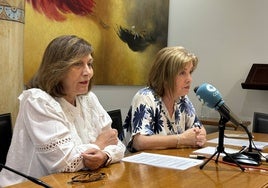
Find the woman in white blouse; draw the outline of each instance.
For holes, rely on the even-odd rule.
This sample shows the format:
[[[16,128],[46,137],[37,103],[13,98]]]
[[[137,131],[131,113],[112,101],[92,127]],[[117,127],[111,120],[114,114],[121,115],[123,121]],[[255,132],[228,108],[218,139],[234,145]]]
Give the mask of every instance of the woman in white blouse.
[[[76,36],[68,35],[64,35],[52,40],[46,49],[39,69],[27,86],[27,89],[19,96],[20,104],[19,112],[13,132],[13,137],[7,157],[6,166],[10,167],[18,171],[37,178],[46,175],[59,172],[74,172],[86,168],[92,170],[100,168],[119,161],[123,158],[125,150],[125,146],[117,137],[117,131],[111,128],[112,121],[110,117],[99,102],[95,94],[91,92],[93,72],[92,66],[94,61],[92,56],[93,50],[92,46],[85,40]],[[10,185],[24,181],[26,179],[14,173],[3,169],[0,174],[0,187]]]

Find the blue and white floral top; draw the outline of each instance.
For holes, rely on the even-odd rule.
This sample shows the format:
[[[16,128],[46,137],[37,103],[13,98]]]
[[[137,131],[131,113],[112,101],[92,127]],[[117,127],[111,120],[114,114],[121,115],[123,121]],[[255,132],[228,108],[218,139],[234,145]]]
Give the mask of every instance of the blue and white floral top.
[[[194,126],[202,126],[197,116],[194,108],[191,102],[187,96],[182,97],[177,100],[174,105],[174,112],[170,118],[168,112],[161,98],[149,87],[145,87],[137,92],[133,99],[129,110],[123,126],[126,134],[129,134],[130,139],[128,144],[128,148],[130,152],[135,152],[135,150],[132,146],[132,140],[133,136],[137,134],[148,135],[153,135],[157,134],[162,135],[170,135],[179,134],[190,128]]]

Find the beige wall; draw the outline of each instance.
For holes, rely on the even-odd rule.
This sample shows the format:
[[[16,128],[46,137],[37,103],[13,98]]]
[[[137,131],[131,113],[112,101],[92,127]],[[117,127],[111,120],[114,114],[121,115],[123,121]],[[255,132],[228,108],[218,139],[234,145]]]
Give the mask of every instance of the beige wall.
[[[10,0],[8,1],[0,1],[0,6],[9,8],[10,7],[16,7],[18,11],[13,15],[7,14],[4,10],[0,15],[0,63],[0,79],[1,83],[0,92],[0,114],[7,113],[12,113],[12,120],[13,126],[18,112],[18,107],[19,103],[17,98],[22,91],[23,85],[23,30],[24,24],[21,22],[23,17],[24,7],[24,0]]]

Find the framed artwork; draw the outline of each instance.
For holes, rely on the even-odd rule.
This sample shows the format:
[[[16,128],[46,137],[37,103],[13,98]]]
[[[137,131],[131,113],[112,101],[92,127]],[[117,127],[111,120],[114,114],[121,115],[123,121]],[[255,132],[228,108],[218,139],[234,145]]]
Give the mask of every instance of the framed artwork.
[[[167,45],[169,6],[169,0],[79,0],[75,1],[69,0],[55,0],[51,1],[35,0],[26,0],[25,7],[24,51],[24,82],[26,82],[31,78],[38,68],[44,51],[49,42],[57,36],[65,34],[73,34],[83,38],[90,42],[94,49],[94,84],[101,85],[145,85],[147,80],[147,75],[154,57],[159,50]]]

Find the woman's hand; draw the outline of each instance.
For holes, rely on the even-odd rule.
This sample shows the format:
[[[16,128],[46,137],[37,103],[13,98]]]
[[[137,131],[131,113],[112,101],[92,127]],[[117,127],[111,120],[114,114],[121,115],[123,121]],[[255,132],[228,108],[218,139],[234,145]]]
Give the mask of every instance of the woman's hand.
[[[100,150],[94,148],[90,148],[92,149],[89,149],[83,153],[82,154],[84,165],[88,168],[92,170],[95,170],[103,166],[106,162],[108,158],[107,154],[104,152]]]
[[[107,130],[104,130],[97,138],[94,144],[98,145],[101,148],[99,149],[104,149],[106,146],[111,145],[117,145],[118,141],[118,133],[116,129],[111,129],[111,128]]]
[[[194,127],[192,128],[187,130],[178,136],[178,147],[183,146],[198,146],[200,147],[204,145],[206,141],[206,129],[205,131],[204,127],[198,128],[200,127]]]
[[[204,145],[206,141],[206,131],[204,127],[199,128],[195,127],[196,128],[193,128],[196,133],[196,137],[195,138],[196,142],[195,144],[200,147]]]

